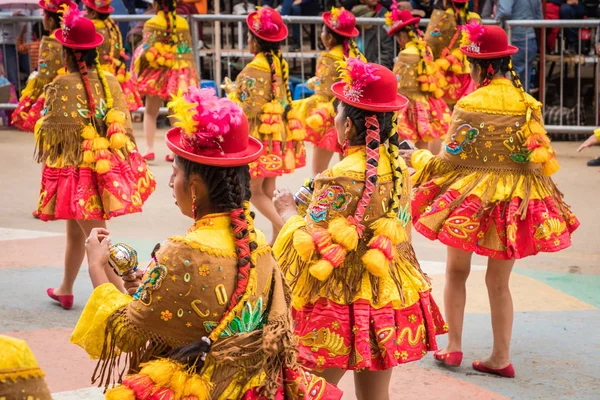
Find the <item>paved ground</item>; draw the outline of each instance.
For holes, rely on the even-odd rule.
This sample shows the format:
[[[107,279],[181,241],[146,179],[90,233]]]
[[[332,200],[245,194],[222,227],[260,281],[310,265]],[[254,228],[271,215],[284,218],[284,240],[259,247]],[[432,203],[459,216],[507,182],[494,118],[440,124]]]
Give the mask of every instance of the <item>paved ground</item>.
[[[512,354],[518,377],[512,380],[491,377],[476,373],[468,367],[473,359],[486,356],[491,350],[491,330],[488,304],[484,281],[485,259],[478,258],[468,285],[468,300],[464,342],[465,358],[463,368],[450,371],[436,366],[430,355],[420,362],[394,369],[391,399],[600,399],[600,268],[600,248],[598,244],[600,179],[597,168],[585,167],[585,160],[600,154],[600,148],[589,151],[585,156],[575,154],[575,143],[557,143],[556,147],[563,168],[554,178],[583,224],[575,234],[573,247],[558,254],[542,255],[519,261],[511,281],[516,310]],[[56,399],[102,399],[101,391],[90,387],[90,378],[94,364],[81,349],[67,343],[70,333],[92,288],[84,267],[76,286],[74,310],[65,311],[47,299],[45,289],[60,282],[64,247],[64,222],[45,223],[32,218],[30,213],[36,205],[41,167],[32,162],[33,136],[17,132],[0,130],[0,178],[3,194],[0,198],[0,273],[0,332],[27,340],[47,374],[47,380]],[[154,244],[170,235],[183,233],[190,224],[174,205],[167,183],[171,167],[163,161],[155,161],[151,167],[158,180],[158,189],[148,201],[143,213],[116,219],[108,223],[115,241],[122,240],[135,246],[141,255],[148,255]],[[432,243],[415,234],[414,245],[424,268],[433,279],[435,296],[441,304],[444,281],[445,249],[438,243]],[[279,180],[279,185],[297,189],[307,173],[306,169]],[[348,399],[354,399],[352,377],[349,373],[341,383]],[[269,234],[268,224],[260,218],[257,223]],[[157,152],[160,157],[167,153],[162,145]]]

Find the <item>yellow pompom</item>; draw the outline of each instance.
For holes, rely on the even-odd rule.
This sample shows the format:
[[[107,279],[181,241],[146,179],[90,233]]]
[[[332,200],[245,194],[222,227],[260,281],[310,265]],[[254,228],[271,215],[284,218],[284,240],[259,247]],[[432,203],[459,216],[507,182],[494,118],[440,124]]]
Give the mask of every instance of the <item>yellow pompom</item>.
[[[105,400],[136,400],[136,397],[134,391],[125,386],[122,385],[109,390],[105,393]]]
[[[93,163],[97,160],[96,159],[94,152],[90,150],[85,150],[83,154],[83,162],[89,164]]]
[[[453,64],[451,68],[451,71],[456,74],[461,74],[462,72],[462,66],[458,64]]]
[[[396,245],[403,242],[407,240],[406,232],[402,223],[400,220],[393,218],[385,217],[387,218],[380,218],[376,221],[370,226],[373,230],[375,236],[380,235],[387,236],[391,241],[393,245]]]
[[[175,393],[175,399],[180,399],[183,393],[188,376],[187,373],[183,372],[180,367],[180,369],[175,371],[172,376],[169,386]]]
[[[273,112],[273,103],[271,102],[267,102],[269,103],[265,103],[262,108],[263,113],[268,114],[272,114]]]
[[[125,122],[126,118],[124,113],[118,110],[113,108],[114,109],[110,109],[105,117],[105,120],[107,124],[117,123],[122,124]]]
[[[163,66],[164,65],[166,60],[165,60],[164,56],[159,56],[156,61],[160,66]]]
[[[155,61],[155,55],[153,53],[149,52],[147,52],[146,55],[146,59],[150,62],[151,62]]]
[[[529,155],[529,160],[534,163],[544,163],[549,160],[550,156],[549,152],[543,147],[538,147],[531,151]]]
[[[370,249],[363,255],[362,260],[368,272],[375,276],[380,277],[384,277],[389,276],[389,266],[390,262],[385,256],[381,250],[377,249]]]
[[[337,243],[342,245],[348,251],[354,251],[357,247],[359,238],[357,230],[355,225],[351,224],[346,218],[340,217],[336,218],[329,223],[328,231],[331,235],[332,239]]]
[[[110,148],[113,149],[119,149],[125,146],[126,146],[129,141],[129,139],[126,134],[120,133],[116,133],[111,135],[110,140]]]
[[[296,230],[293,235],[293,246],[296,251],[302,260],[302,261],[307,262],[311,259],[314,253],[315,249],[315,245],[312,238],[310,234],[303,230]]]
[[[434,94],[435,98],[439,99],[439,98],[443,97],[444,93],[444,91],[440,89],[436,90]]]
[[[443,58],[441,58],[435,61],[438,66],[442,69],[444,70],[448,70],[450,67],[450,63],[447,59]]]
[[[334,267],[328,260],[321,259],[309,267],[309,272],[312,276],[321,281],[325,281],[332,274]]]
[[[177,369],[177,364],[169,360],[163,359],[147,363],[144,367],[139,373],[149,376],[152,380],[157,386],[165,387],[169,384],[174,373]]]
[[[109,140],[103,137],[95,137],[93,140],[93,149],[95,150],[99,150],[108,149],[110,146]]]
[[[259,128],[259,133],[266,135],[268,135],[272,133],[272,130],[271,125],[262,123]]]
[[[85,139],[93,139],[97,136],[97,132],[95,128],[90,124],[89,124],[85,126],[82,132],[82,137]]]
[[[425,92],[429,92],[430,86],[428,83],[422,83],[421,86],[421,90]]]
[[[195,375],[190,376],[185,385],[183,396],[195,396],[199,400],[209,400],[212,388],[212,384],[201,376],[197,374],[193,374]]]
[[[109,160],[105,159],[102,159],[97,161],[95,167],[95,171],[99,174],[103,174],[108,172],[111,168],[111,164]]]
[[[554,158],[551,158],[551,159],[544,163],[543,164],[543,175],[546,176],[550,176],[556,173],[560,169],[560,165],[558,161]]]

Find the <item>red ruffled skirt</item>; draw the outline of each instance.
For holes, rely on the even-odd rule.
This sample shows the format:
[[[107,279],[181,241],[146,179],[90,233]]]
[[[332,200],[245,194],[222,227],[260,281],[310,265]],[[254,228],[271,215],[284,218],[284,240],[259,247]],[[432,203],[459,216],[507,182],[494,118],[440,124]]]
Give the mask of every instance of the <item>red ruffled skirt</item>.
[[[444,72],[447,84],[443,98],[447,104],[452,105],[456,104],[461,98],[471,93],[476,89],[475,84],[469,73],[465,74],[455,74],[449,70]]]
[[[306,129],[306,141],[313,143],[316,147],[328,150],[332,152],[342,153],[342,149],[338,141],[337,133],[334,127],[328,125],[328,128],[319,132],[316,131],[307,126]],[[331,125],[334,123],[331,121]]]
[[[114,217],[143,211],[142,206],[149,196],[155,190],[156,183],[139,151],[135,150],[129,154],[129,159],[125,160],[113,154],[111,161],[112,167],[109,171],[103,174],[96,173],[93,169],[70,166],[61,168],[57,168],[45,165],[43,169],[40,195],[38,205],[39,218],[46,221],[60,219],[91,220],[106,220]]]
[[[165,101],[170,101],[172,95],[176,95],[180,89],[184,92],[191,86],[198,86],[199,83],[196,72],[193,66],[177,70],[165,68],[155,69],[149,67],[142,71],[137,78],[137,85],[139,93],[142,97],[149,95],[153,96],[157,96],[161,98]]]
[[[22,131],[29,132],[34,132],[34,129],[37,122],[41,117],[41,113],[44,108],[44,96],[42,95],[36,99],[28,96],[23,96],[20,100],[15,110],[12,115],[12,124]]]
[[[429,142],[446,135],[451,119],[451,112],[444,100],[428,96],[422,96],[422,99],[410,99],[409,104],[398,117],[398,134],[405,139],[413,141],[422,141]]]
[[[429,292],[422,292],[418,302],[404,309],[394,309],[391,303],[379,309],[373,308],[368,300],[360,300],[348,305],[340,305],[324,298],[299,310],[292,309],[295,325],[295,332],[299,339],[299,360],[305,367],[321,369],[332,368],[341,368],[347,370],[369,370],[373,371],[389,369],[398,365],[421,359],[426,353],[437,349],[436,335],[446,333],[447,329],[440,311]]]
[[[143,106],[143,102],[134,82],[133,79],[128,79],[120,83],[121,88],[126,99],[129,111],[132,112],[138,109]]]

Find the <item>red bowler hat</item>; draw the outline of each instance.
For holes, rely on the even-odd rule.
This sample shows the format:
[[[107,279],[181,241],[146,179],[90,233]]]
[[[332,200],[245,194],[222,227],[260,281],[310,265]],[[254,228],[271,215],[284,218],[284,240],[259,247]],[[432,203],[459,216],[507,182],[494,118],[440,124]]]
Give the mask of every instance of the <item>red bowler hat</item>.
[[[241,107],[229,99],[217,97],[213,89],[202,89],[192,86],[187,93],[176,97],[168,106],[173,110],[173,115],[178,121],[173,128],[168,131],[166,137],[166,144],[169,149],[179,156],[191,161],[205,165],[229,167],[246,165],[258,158],[262,152],[263,147],[259,140],[249,136],[248,120]]]
[[[63,5],[67,5],[68,6],[71,2],[71,0],[40,0],[38,4],[39,4],[40,7],[46,11],[54,13],[58,13]]]
[[[396,7],[396,3],[394,1],[391,12],[386,13],[386,24],[389,26],[388,35],[392,36],[400,30],[407,26],[412,25],[417,25],[420,21],[420,17],[416,17],[408,10],[403,10],[399,11]]]
[[[87,50],[96,48],[101,45],[104,39],[96,30],[94,23],[90,20],[82,16],[75,3],[71,3],[67,6],[63,6],[63,10],[61,18],[61,28],[55,32],[55,39],[65,47],[76,50]]]
[[[478,59],[487,59],[500,58],[512,55],[518,52],[518,48],[508,44],[508,38],[506,33],[500,26],[483,26],[477,22],[473,21],[465,26],[470,44],[466,46],[462,46],[460,49],[464,54],[471,58]]]
[[[332,85],[332,90],[334,94],[340,101],[361,109],[378,112],[388,112],[400,110],[407,106],[409,100],[397,93],[397,79],[394,73],[388,69],[378,64],[364,62],[358,58],[348,58],[346,62],[341,64],[341,81],[337,82]]]
[[[109,4],[111,4],[111,0],[82,0],[83,3],[89,8],[99,13],[104,14],[108,14],[112,13],[115,9]]]
[[[356,18],[350,11],[346,10],[342,7],[340,8],[332,7],[331,11],[323,13],[322,18],[324,22],[331,30],[340,35],[349,38],[353,38],[359,35],[359,31],[356,27]]]
[[[269,42],[279,42],[284,40],[288,35],[288,30],[280,14],[275,9],[264,7],[257,7],[257,10],[249,14],[246,19],[249,29],[258,37]]]

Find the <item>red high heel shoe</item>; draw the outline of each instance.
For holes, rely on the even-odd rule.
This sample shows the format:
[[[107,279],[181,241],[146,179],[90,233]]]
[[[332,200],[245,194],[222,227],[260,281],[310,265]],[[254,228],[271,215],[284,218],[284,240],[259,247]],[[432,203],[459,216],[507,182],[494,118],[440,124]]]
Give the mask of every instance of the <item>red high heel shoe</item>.
[[[463,357],[463,352],[451,352],[444,354],[440,354],[440,350],[434,353],[434,359],[448,366],[459,367],[462,361]]]
[[[496,369],[490,368],[484,365],[483,362],[477,360],[473,362],[472,367],[476,370],[484,373],[496,375],[507,378],[515,378],[515,372],[514,368],[512,364],[500,369]]]
[[[59,302],[62,307],[67,310],[72,308],[74,300],[74,296],[72,295],[58,295],[54,294],[54,288],[48,288],[47,291],[48,296],[52,299]]]

